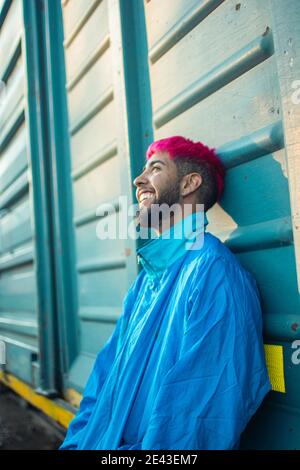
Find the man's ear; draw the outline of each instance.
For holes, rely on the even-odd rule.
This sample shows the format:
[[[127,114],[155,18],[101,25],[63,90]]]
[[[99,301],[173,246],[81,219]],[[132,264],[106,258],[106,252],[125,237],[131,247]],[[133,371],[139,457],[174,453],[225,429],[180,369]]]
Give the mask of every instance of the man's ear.
[[[202,183],[202,178],[200,174],[195,172],[184,176],[181,181],[181,196],[186,196],[195,191],[199,188]]]

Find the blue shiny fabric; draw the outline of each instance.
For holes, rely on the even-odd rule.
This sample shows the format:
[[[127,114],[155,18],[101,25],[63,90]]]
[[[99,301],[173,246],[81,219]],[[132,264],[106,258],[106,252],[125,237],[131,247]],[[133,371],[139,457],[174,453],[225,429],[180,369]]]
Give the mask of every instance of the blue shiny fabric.
[[[113,333],[97,356],[86,386],[79,410],[70,424],[66,437],[60,449],[177,449],[181,450],[220,449],[236,449],[242,432],[271,388],[265,362],[262,335],[262,318],[259,293],[253,276],[241,266],[238,260],[219,239],[201,228],[199,232],[203,237],[203,244],[198,250],[186,249],[186,237],[165,239],[161,235],[138,250],[138,258],[143,268],[131,286],[124,300],[122,312]],[[184,223],[195,221],[195,213],[183,219]],[[171,234],[178,229],[180,222],[170,229]],[[208,221],[204,213],[204,228]]]

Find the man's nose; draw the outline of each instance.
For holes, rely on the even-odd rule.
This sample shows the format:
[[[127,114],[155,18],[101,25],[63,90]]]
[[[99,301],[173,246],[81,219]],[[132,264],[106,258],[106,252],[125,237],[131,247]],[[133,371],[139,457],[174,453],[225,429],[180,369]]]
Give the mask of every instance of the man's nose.
[[[145,170],[133,180],[133,184],[137,187],[142,184],[143,184],[147,183],[147,179],[146,170]]]

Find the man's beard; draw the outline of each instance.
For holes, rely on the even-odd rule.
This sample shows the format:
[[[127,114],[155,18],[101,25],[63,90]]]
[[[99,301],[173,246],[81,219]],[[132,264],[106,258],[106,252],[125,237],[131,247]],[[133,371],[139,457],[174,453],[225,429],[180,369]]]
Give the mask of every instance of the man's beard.
[[[168,228],[171,224],[172,220],[172,211],[171,213],[171,217],[169,217],[170,213],[171,212],[167,209],[176,204],[177,206],[180,202],[180,181],[178,177],[171,187],[162,190],[158,198],[155,198],[149,207],[144,206],[140,209],[139,218],[140,225],[143,227],[151,228],[161,228],[163,223],[164,228]]]

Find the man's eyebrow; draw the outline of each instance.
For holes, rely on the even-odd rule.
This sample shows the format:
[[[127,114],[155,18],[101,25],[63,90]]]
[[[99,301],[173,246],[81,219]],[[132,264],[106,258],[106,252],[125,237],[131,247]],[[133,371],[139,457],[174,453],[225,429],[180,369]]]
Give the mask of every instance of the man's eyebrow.
[[[166,166],[166,163],[160,160],[154,160],[150,162],[148,166],[149,167],[150,167],[157,163],[160,163]],[[146,163],[143,168],[143,172],[146,169],[147,165]]]

